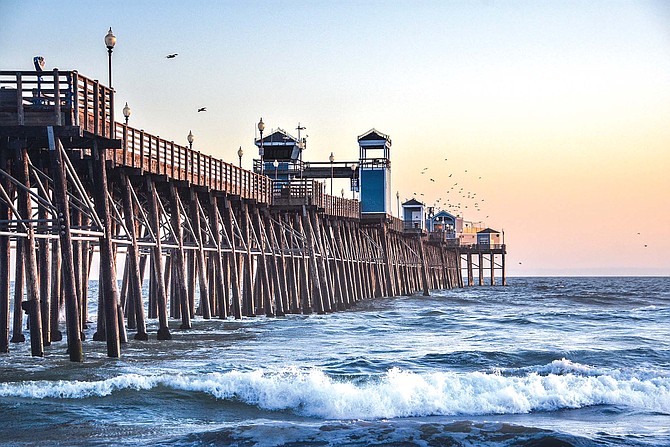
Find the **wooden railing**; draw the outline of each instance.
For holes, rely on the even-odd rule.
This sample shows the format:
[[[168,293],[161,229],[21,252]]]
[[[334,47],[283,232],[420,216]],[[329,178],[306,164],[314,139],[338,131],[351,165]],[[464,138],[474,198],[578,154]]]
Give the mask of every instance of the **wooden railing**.
[[[200,152],[117,122],[115,126],[116,135],[122,140],[122,148],[109,153],[109,159],[113,160],[114,164],[138,169],[155,174],[163,175],[176,180],[185,181],[197,186],[202,186],[236,195],[263,203],[270,203],[272,196],[272,180],[267,177],[240,168],[232,164]]]
[[[389,229],[398,232],[402,232],[404,229],[404,224],[403,220],[399,218],[394,216],[390,216],[390,218]]]
[[[122,140],[122,149],[107,152],[107,157],[117,165],[133,167],[151,173],[164,175],[200,186],[204,186],[264,203],[270,203],[272,196],[272,180],[210,156],[114,121],[114,91],[94,80],[84,77],[76,71],[60,71],[56,69],[47,72],[27,71],[0,71],[0,126],[76,126],[89,133],[106,138]]]
[[[313,205],[324,210],[324,214],[331,216],[335,216],[358,219],[360,216],[360,201],[328,195],[323,192],[323,183],[309,179],[293,179],[289,181],[281,180],[274,182],[273,204],[279,206]]]

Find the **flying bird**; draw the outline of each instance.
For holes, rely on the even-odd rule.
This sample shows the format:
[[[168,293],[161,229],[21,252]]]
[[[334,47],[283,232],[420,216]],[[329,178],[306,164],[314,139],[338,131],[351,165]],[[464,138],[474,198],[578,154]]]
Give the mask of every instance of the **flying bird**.
[[[197,112],[205,112],[207,108],[208,107],[200,107],[202,108],[198,108]]]
[[[431,177],[430,181],[434,182],[436,181],[432,178]]]
[[[172,53],[174,54],[170,54],[164,57],[168,58],[166,59],[171,59],[176,57],[179,54],[177,53]]]

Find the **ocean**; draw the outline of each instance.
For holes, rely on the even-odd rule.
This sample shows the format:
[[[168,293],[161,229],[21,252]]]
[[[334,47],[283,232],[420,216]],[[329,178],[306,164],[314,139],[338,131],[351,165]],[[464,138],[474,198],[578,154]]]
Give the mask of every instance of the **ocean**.
[[[248,318],[240,321],[195,318],[192,330],[178,331],[179,321],[171,321],[172,341],[155,341],[157,322],[149,320],[150,341],[123,344],[121,359],[107,359],[105,342],[91,342],[95,324],[88,325],[84,364],[72,364],[67,358],[64,341],[47,346],[45,358],[31,358],[29,342],[11,345],[12,353],[0,355],[0,445],[5,446],[297,446],[670,446],[670,278],[551,278],[508,278],[509,285],[432,291],[430,297],[414,296],[368,300],[347,311],[323,315]]]

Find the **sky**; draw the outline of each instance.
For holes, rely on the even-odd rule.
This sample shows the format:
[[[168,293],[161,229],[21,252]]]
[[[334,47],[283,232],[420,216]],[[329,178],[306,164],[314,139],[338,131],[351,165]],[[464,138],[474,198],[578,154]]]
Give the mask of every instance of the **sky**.
[[[108,85],[108,60],[104,37],[110,26],[117,38],[112,60],[117,118],[126,101],[132,110],[129,125],[185,145],[189,130],[195,135],[194,148],[237,164],[237,148],[244,149],[243,167],[251,168],[256,124],[261,116],[269,130],[279,127],[295,134],[298,123],[307,128],[306,161],[326,161],[331,151],[338,162],[358,158],[357,137],[373,127],[391,136],[392,189],[404,199],[416,198],[429,206],[460,202],[464,218],[505,232],[508,275],[670,275],[670,2],[664,1],[331,1],[150,1],[120,2],[0,0],[0,70],[32,70],[32,56],[43,55],[48,69],[74,70]],[[335,182],[335,192],[346,185]]]

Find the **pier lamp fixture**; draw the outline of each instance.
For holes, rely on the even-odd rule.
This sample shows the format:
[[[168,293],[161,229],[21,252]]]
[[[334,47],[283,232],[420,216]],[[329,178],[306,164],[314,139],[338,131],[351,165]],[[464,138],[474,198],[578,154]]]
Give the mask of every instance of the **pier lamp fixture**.
[[[105,38],[105,44],[108,50],[108,58],[109,80],[109,87],[112,88],[112,53],[116,42],[116,38],[112,31],[111,26]]]
[[[279,164],[278,160],[275,159],[273,162],[273,165],[275,169],[275,180],[277,180],[278,176],[278,168]]]
[[[358,164],[357,163],[353,163],[350,167],[352,171],[352,179],[351,183],[352,195],[352,199],[355,199],[356,185],[356,180],[355,173],[358,168]]]
[[[237,153],[239,160],[239,167],[241,170],[242,166],[242,158],[244,153],[242,147],[240,146],[237,152]]]
[[[259,122],[257,126],[260,133],[260,146],[259,150],[261,169],[260,173],[263,175],[264,168],[263,163],[264,163],[263,159],[264,157],[263,136],[263,132],[265,127],[265,123],[263,122],[262,117],[261,117]]]
[[[331,152],[330,156],[329,156],[331,176],[330,189],[330,195],[333,196],[333,176],[334,178],[333,171],[333,163],[335,159],[333,152]]]
[[[130,117],[132,112],[130,107],[129,107],[127,101],[123,109],[123,114],[125,118],[125,125],[128,126],[128,122],[129,118]]]
[[[397,208],[398,218],[400,218],[400,195],[398,190],[396,193],[397,204]]]
[[[341,190],[341,197],[344,198],[344,192],[345,192],[343,187]]]
[[[189,149],[192,150],[192,147],[194,139],[194,135],[193,135],[191,130],[190,130],[188,135],[187,138],[189,145]]]
[[[300,177],[301,181],[303,177],[303,164],[302,153],[305,148],[306,143],[306,139],[305,138],[301,139],[299,138],[297,143],[299,150],[299,161]],[[298,128],[299,132],[300,130],[305,128],[299,126]]]

